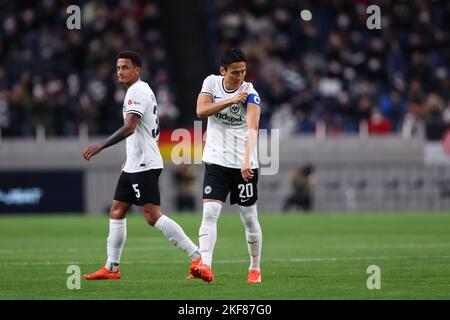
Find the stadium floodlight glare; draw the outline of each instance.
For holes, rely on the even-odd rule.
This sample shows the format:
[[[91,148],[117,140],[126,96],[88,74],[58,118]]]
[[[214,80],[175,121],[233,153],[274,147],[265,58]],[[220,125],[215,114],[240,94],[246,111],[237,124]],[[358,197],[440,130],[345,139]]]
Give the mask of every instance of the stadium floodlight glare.
[[[312,14],[310,10],[305,9],[303,10],[302,10],[300,14],[301,18],[305,21],[310,21],[312,18]]]

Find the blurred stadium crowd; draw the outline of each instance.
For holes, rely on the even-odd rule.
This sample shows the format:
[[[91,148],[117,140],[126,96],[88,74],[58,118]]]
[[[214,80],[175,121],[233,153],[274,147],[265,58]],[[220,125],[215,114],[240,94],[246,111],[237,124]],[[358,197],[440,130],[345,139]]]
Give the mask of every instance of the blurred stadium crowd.
[[[160,29],[160,9],[156,1],[76,1],[81,9],[81,30],[67,30],[66,21],[69,16],[65,9],[73,2],[45,0],[33,3],[26,1],[19,2],[2,1],[1,8],[2,15],[0,31],[0,127],[4,136],[21,136],[34,135],[36,127],[40,124],[44,126],[48,135],[77,135],[80,124],[86,124],[90,134],[106,134],[116,130],[122,122],[122,105],[125,92],[122,86],[116,81],[115,68],[115,57],[119,51],[129,48],[146,53],[142,76],[150,82],[157,96],[160,106],[160,118],[163,126],[170,126],[177,113],[176,107],[171,103],[168,74],[166,67],[166,54]]]
[[[369,30],[366,25],[368,15],[365,10],[374,1],[354,0],[315,1],[269,0],[214,0],[214,13],[209,20],[210,37],[216,61],[226,47],[241,46],[249,56],[247,80],[253,82],[262,99],[262,128],[282,128],[286,134],[314,132],[318,123],[323,123],[330,134],[357,133],[363,120],[371,134],[401,133],[406,136],[424,133],[426,126],[445,126],[450,124],[450,1],[375,1],[381,9],[381,30]],[[179,113],[170,90],[170,78],[160,22],[161,11],[157,1],[78,1],[82,14],[82,29],[68,32],[64,27],[68,16],[65,10],[71,3],[47,0],[31,5],[1,0],[0,51],[0,128],[5,136],[32,136],[37,125],[42,124],[49,135],[76,135],[80,124],[87,124],[90,134],[108,134],[120,125],[124,89],[115,81],[114,58],[117,52],[128,47],[143,51],[146,65],[144,74],[158,97],[161,128],[176,127]],[[308,9],[313,13],[311,22],[300,19],[300,9]],[[217,66],[211,66],[211,73],[217,73]]]
[[[229,1],[217,1],[219,47],[226,47],[237,42],[250,54],[252,62],[248,78],[255,83],[264,103],[264,119],[267,126],[278,128],[291,132],[312,132],[319,121],[325,123],[329,133],[358,132],[361,120],[367,120],[369,133],[386,133],[403,131],[403,135],[420,134],[426,123],[450,123],[450,1],[301,1],[301,8],[308,8],[312,13],[312,21],[304,21],[300,18],[299,1],[271,1],[263,0]],[[368,6],[374,3],[380,6],[381,12],[381,30],[369,30],[366,26]]]

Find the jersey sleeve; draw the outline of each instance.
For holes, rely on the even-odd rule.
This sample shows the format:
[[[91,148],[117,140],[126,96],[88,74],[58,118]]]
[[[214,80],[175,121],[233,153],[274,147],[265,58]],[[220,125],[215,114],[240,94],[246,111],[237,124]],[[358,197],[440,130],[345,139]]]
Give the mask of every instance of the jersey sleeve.
[[[214,86],[213,79],[213,75],[211,75],[204,79],[201,90],[199,94],[208,94],[212,96],[213,96],[213,84]]]
[[[129,93],[129,94],[127,98],[126,107],[126,114],[130,113],[134,113],[137,114],[142,117],[145,112],[146,108],[147,102],[151,100],[151,97],[146,97],[144,93],[140,90],[134,90]]]

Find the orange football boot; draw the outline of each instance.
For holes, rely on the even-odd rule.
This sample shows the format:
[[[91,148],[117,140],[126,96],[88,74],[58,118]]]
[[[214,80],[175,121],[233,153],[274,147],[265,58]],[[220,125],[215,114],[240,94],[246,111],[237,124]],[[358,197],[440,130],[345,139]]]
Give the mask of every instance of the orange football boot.
[[[207,265],[200,261],[193,269],[192,274],[195,278],[199,278],[203,280],[208,283],[214,280],[214,275],[211,268]]]
[[[113,279],[119,279],[121,278],[120,269],[119,269],[115,272],[113,272],[103,267],[97,271],[90,274],[84,274],[83,277],[86,280],[94,280]]]
[[[251,269],[248,273],[247,283],[251,283],[249,284],[256,283],[261,283],[261,272],[256,270]]]
[[[193,275],[196,274],[195,268],[202,262],[201,258],[196,258],[198,259],[192,260],[189,270],[189,276],[188,274],[187,279],[192,279],[200,277],[198,276]]]

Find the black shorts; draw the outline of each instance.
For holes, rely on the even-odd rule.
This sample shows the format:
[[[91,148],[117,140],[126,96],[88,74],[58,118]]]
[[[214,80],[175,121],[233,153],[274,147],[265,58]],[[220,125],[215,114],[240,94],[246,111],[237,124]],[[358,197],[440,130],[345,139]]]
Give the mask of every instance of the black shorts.
[[[229,192],[230,194],[230,204],[236,204],[243,206],[252,206],[257,200],[257,192],[258,170],[253,168],[254,176],[248,183],[241,177],[241,169],[229,168],[214,164],[204,164],[206,165],[203,184],[203,199],[208,199],[219,200],[225,203]]]
[[[160,205],[160,195],[158,183],[159,177],[163,169],[152,169],[142,172],[132,173],[122,172],[118,181],[115,192],[114,199],[115,200],[140,206],[151,203],[151,204]]]

